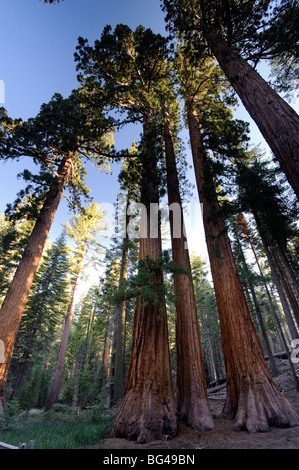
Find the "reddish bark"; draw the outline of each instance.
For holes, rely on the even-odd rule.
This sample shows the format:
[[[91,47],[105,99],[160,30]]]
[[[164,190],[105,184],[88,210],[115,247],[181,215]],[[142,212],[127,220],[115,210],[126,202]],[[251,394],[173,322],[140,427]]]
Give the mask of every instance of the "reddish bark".
[[[235,48],[229,46],[220,34],[206,27],[204,33],[208,43],[219,64],[250,115],[257,125],[263,136],[279,162],[290,184],[299,199],[299,117],[292,107],[278,95],[248,62],[241,57]]]
[[[175,263],[186,270],[187,274],[174,274],[174,290],[178,297],[176,304],[176,336],[177,358],[177,398],[179,417],[195,428],[209,430],[214,428],[213,418],[208,403],[206,380],[202,352],[193,281],[191,274],[191,267],[186,237],[184,231],[184,221],[174,147],[170,119],[165,103],[162,108],[164,123],[164,131],[166,158],[167,180],[169,206],[173,206],[180,213],[179,221],[175,218],[173,212],[170,212],[170,219],[172,250],[172,257]],[[179,224],[180,238],[176,232],[178,228]]]
[[[36,271],[39,265],[47,238],[55,215],[63,194],[63,190],[69,175],[71,164],[71,158],[64,158],[61,163],[56,182],[57,186],[50,189],[46,197],[45,202],[36,222],[21,260],[16,271],[13,279],[0,311],[0,338],[4,343],[5,353],[3,365],[0,362],[0,413],[3,408],[5,401],[5,391],[7,376],[13,352],[15,342],[19,326],[24,310]]]
[[[169,351],[166,306],[163,290],[163,275],[162,270],[157,268],[154,272],[150,284],[158,295],[158,300],[154,301],[140,296],[135,310],[133,336],[131,356],[126,385],[125,395],[112,425],[111,432],[111,437],[125,437],[131,439],[136,439],[140,444],[163,438],[163,434],[175,436],[177,432],[177,406],[173,387]],[[144,260],[148,257],[152,261],[160,259],[162,250],[160,226],[159,225],[156,239],[151,234],[150,204],[158,202],[157,162],[155,152],[155,147],[152,132],[151,116],[147,116],[144,125],[144,148],[142,190],[142,201],[147,209],[147,217],[141,223],[146,223],[146,229],[140,240],[139,260]]]
[[[235,419],[234,428],[237,431],[244,429],[251,433],[268,431],[271,425],[282,426],[293,426],[299,424],[299,418],[297,413],[279,391],[273,380],[265,362],[263,352],[252,321],[242,286],[237,271],[221,210],[218,201],[213,179],[206,154],[202,144],[198,118],[192,107],[192,102],[188,107],[188,120],[191,144],[196,178],[200,201],[203,203],[203,217],[207,244],[220,322],[223,350],[226,364],[227,382],[227,397],[222,414],[224,418]]]

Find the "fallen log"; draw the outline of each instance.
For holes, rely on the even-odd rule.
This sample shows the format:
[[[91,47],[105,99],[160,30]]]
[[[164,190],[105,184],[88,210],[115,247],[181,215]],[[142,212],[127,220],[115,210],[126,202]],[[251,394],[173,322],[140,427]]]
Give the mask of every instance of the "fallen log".
[[[284,352],[280,352],[273,354],[274,359],[275,358],[288,359],[288,355],[287,352],[283,351]],[[270,358],[267,356],[265,356],[265,359],[267,360]]]
[[[209,395],[209,393],[214,393],[218,392],[218,391],[223,389],[226,388],[226,381],[224,384],[211,388],[210,388],[207,390]]]

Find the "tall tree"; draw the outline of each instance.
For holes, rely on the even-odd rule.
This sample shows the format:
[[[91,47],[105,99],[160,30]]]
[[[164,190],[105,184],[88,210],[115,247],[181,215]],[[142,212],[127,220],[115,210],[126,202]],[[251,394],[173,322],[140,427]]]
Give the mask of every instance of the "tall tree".
[[[61,95],[55,95],[49,103],[43,105],[37,117],[25,123],[18,121],[13,124],[4,112],[1,116],[2,122],[0,140],[3,154],[7,158],[19,158],[23,156],[32,157],[34,161],[42,166],[41,174],[36,178],[26,172],[26,178],[30,178],[42,184],[43,189],[46,182],[47,191],[43,190],[44,201],[22,257],[19,263],[0,311],[0,336],[5,345],[5,354],[4,363],[0,365],[0,413],[5,400],[5,387],[16,336],[35,274],[39,264],[52,223],[68,182],[70,187],[76,188],[74,194],[76,202],[81,191],[85,195],[89,192],[82,180],[84,173],[84,168],[79,157],[89,157],[99,164],[104,160],[100,153],[108,146],[106,135],[107,131],[107,123],[101,114],[91,123],[80,102],[78,95],[75,91],[69,98],[63,99]]]
[[[75,215],[71,223],[66,225],[68,234],[74,242],[74,254],[73,258],[74,262],[73,274],[71,284],[71,299],[68,308],[64,326],[56,368],[50,392],[47,401],[45,409],[47,411],[51,409],[58,399],[60,383],[65,359],[74,311],[76,290],[78,286],[79,278],[84,266],[84,260],[92,243],[95,243],[95,237],[100,235],[104,228],[103,218],[103,214],[96,203],[92,203],[89,207],[82,215]]]
[[[162,247],[159,221],[155,228],[157,232],[154,238],[151,234],[150,204],[159,204],[159,157],[153,114],[158,100],[154,90],[165,73],[165,62],[166,42],[164,38],[140,26],[133,33],[128,26],[118,25],[112,33],[110,27],[106,27],[101,38],[91,47],[87,44],[87,40],[80,39],[77,56],[81,73],[80,77],[85,88],[89,90],[94,101],[98,98],[107,99],[111,107],[126,113],[127,119],[134,122],[139,121],[142,125],[142,137],[141,160],[142,169],[140,202],[144,205],[147,213],[141,223],[140,251],[139,256],[141,265],[145,268],[147,278],[149,298],[140,297],[136,305],[131,358],[126,385],[125,396],[112,426],[111,436],[135,438],[139,443],[162,438],[163,434],[176,435],[177,429],[176,404],[172,381],[169,352],[166,307],[163,289],[163,276],[160,265]]]
[[[240,238],[240,234],[238,233],[237,228],[234,223],[233,228],[233,232],[235,237],[236,243],[235,251],[234,252],[234,256],[240,259],[242,270],[244,274],[243,279],[240,272],[241,281],[243,285],[248,285],[248,289],[251,295],[255,310],[255,312],[258,318],[258,323],[262,334],[263,342],[265,346],[265,352],[267,353],[270,365],[270,370],[273,377],[275,377],[279,374],[275,363],[268,336],[267,330],[259,303],[257,297],[254,284],[253,277],[253,273],[251,272],[244,254],[243,249]]]
[[[23,252],[35,222],[34,216],[27,210],[29,205],[35,205],[34,198],[25,198],[25,200],[20,201],[14,209],[13,211],[7,211],[0,216],[0,265],[1,269],[0,274],[0,282],[1,304],[4,299],[7,291]],[[26,213],[22,212],[24,207],[26,207]]]
[[[185,273],[174,273],[174,291],[178,298],[176,305],[176,339],[177,361],[177,372],[176,381],[178,409],[179,417],[195,428],[209,430],[214,428],[213,418],[208,403],[206,380],[201,344],[200,332],[197,315],[196,302],[186,235],[183,211],[176,160],[173,130],[173,125],[177,120],[174,112],[170,110],[171,105],[164,94],[161,99],[162,116],[164,124],[165,153],[167,177],[168,200],[171,211],[169,216],[170,222],[173,261],[181,268],[185,269]]]
[[[192,37],[197,53],[203,51],[203,40],[213,54],[250,115],[255,122],[269,146],[273,152],[293,189],[299,199],[299,157],[298,153],[299,135],[299,117],[292,107],[277,94],[250,64],[248,60],[254,60],[263,56],[261,48],[264,44],[258,33],[262,30],[261,38],[265,37],[264,30],[271,24],[272,16],[276,17],[286,9],[292,9],[294,2],[287,0],[281,2],[281,6],[271,12],[271,8],[275,2],[269,0],[249,1],[225,0],[221,1],[197,0],[178,0],[174,1],[163,0],[170,26],[175,30]],[[292,34],[286,36],[294,49],[298,38],[297,26],[292,22]],[[272,43],[269,36],[268,52],[271,48]]]
[[[130,211],[131,202],[139,198],[139,179],[140,173],[138,170],[138,164],[133,156],[138,153],[135,142],[130,149],[132,156],[129,160],[124,161],[122,170],[119,176],[120,187],[125,193],[126,202],[122,208],[125,212],[124,214],[118,214],[120,220],[122,220],[124,226],[120,229],[123,233],[123,237],[121,241],[120,268],[118,288],[121,292],[126,289],[127,277],[128,277],[129,253],[134,246],[134,241],[130,241],[128,230],[131,218]],[[110,405],[112,406],[122,400],[124,395],[125,381],[125,344],[126,304],[126,300],[123,298],[116,302],[115,311],[115,321],[111,362]]]
[[[39,357],[44,357],[47,348],[53,339],[54,332],[57,326],[62,320],[62,315],[61,313],[68,303],[69,287],[68,271],[70,266],[69,255],[64,232],[55,243],[46,250],[42,261],[36,274],[20,326],[16,341],[15,350],[16,354],[12,361],[10,373],[12,383],[10,399],[17,397],[23,381],[32,367],[32,363]]]
[[[181,64],[185,66],[181,83],[188,123],[195,176],[200,200],[203,205],[203,220],[220,321],[223,350],[226,364],[227,384],[227,396],[222,415],[226,418],[235,419],[234,430],[247,429],[250,433],[268,430],[271,424],[281,426],[298,424],[298,416],[287,400],[283,397],[274,383],[265,361],[262,349],[252,321],[243,288],[239,278],[228,235],[223,215],[223,210],[220,205],[216,189],[215,172],[208,150],[213,150],[213,138],[207,139],[209,134],[213,133],[213,127],[206,129],[206,140],[203,139],[203,116],[207,102],[212,103],[207,99],[213,87],[215,97],[215,86],[209,78],[213,72],[208,61],[206,69],[202,60],[201,69],[194,69],[191,64],[182,60]]]
[[[221,335],[219,325],[218,313],[214,290],[208,278],[208,272],[206,264],[201,257],[192,253],[191,258],[191,264],[196,300],[198,309],[202,340],[205,368],[207,372],[207,379],[208,383],[219,380],[225,376],[225,371],[222,348],[221,341]]]

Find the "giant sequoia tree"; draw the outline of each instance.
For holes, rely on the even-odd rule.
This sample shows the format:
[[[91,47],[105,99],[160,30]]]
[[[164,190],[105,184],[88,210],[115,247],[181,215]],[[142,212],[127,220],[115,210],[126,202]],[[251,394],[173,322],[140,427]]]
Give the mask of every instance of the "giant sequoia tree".
[[[249,63],[250,60],[256,61],[264,56],[268,57],[277,53],[277,34],[267,34],[268,25],[271,25],[275,18],[293,7],[293,2],[288,0],[281,2],[281,6],[272,14],[270,8],[276,3],[270,0],[248,1],[225,0],[221,1],[199,0],[180,0],[172,1],[164,0],[164,4],[171,27],[191,37],[199,54],[204,50],[203,41],[205,41],[209,49],[216,58],[219,64],[250,115],[257,125],[263,136],[279,162],[298,198],[299,196],[299,157],[298,153],[299,139],[299,118],[295,111],[268,84]],[[284,34],[285,42],[284,46],[295,49],[298,41],[298,30],[293,22],[292,34]],[[284,32],[285,27],[282,21],[279,31]],[[285,19],[293,17],[286,14]],[[266,43],[266,52],[264,48]]]
[[[151,226],[151,204],[157,205],[159,201],[159,155],[154,118],[154,114],[157,104],[157,98],[154,87],[159,87],[159,82],[165,75],[165,62],[166,42],[164,38],[140,26],[133,33],[128,26],[118,25],[112,33],[111,27],[106,27],[100,40],[95,41],[94,47],[89,46],[86,40],[80,39],[77,56],[81,73],[80,77],[88,99],[94,103],[98,100],[106,100],[111,109],[118,109],[126,114],[125,121],[141,122],[142,128],[142,136],[141,163],[142,167],[140,201],[146,209],[146,215],[142,218],[139,257],[143,272],[144,284],[135,311],[131,358],[126,385],[125,395],[112,426],[111,436],[135,438],[139,442],[145,442],[155,439],[161,439],[164,434],[176,435],[177,429],[176,402],[172,382],[168,341],[166,306],[163,285],[163,275],[160,262],[162,249],[160,223]]]
[[[180,57],[181,88],[185,101],[185,106],[188,123],[195,175],[200,200],[203,204],[203,220],[220,321],[222,341],[226,365],[227,381],[227,396],[223,411],[223,418],[235,419],[234,430],[246,429],[250,432],[267,431],[270,425],[286,426],[298,424],[299,418],[296,412],[276,387],[264,359],[264,355],[252,321],[244,292],[239,278],[226,227],[223,212],[218,199],[216,172],[209,151],[221,149],[217,135],[218,126],[216,121],[211,127],[203,115],[210,110],[215,110],[222,107],[219,95],[219,80],[215,80],[217,74],[210,62],[202,62],[200,68],[196,70],[188,61],[188,57]],[[234,143],[228,146],[224,143],[222,151],[234,153]],[[228,134],[228,129],[223,127],[225,143]],[[237,145],[235,151],[239,151]]]
[[[184,269],[184,273],[174,272],[174,292],[177,297],[176,306],[176,328],[177,370],[177,394],[178,410],[180,418],[185,420],[190,425],[195,428],[210,430],[214,427],[212,415],[209,407],[206,388],[206,378],[202,353],[200,333],[197,315],[196,301],[187,242],[180,190],[178,170],[176,161],[175,142],[176,104],[171,94],[165,91],[161,98],[161,110],[163,119],[168,198],[170,212],[169,216],[171,232],[172,252],[172,257],[177,266]]]
[[[24,176],[32,182],[37,182],[37,188],[42,187],[43,203],[22,257],[19,263],[0,311],[0,319],[1,329],[0,336],[5,345],[5,362],[0,365],[0,411],[5,399],[5,384],[18,329],[36,271],[38,267],[53,220],[67,184],[69,188],[73,189],[74,201],[78,202],[78,195],[85,195],[89,192],[84,183],[84,168],[80,158],[90,156],[98,165],[104,161],[100,153],[107,148],[108,143],[106,138],[107,124],[100,113],[92,124],[80,104],[78,96],[75,92],[67,99],[63,99],[61,95],[56,94],[50,102],[42,106],[38,116],[24,123],[20,120],[13,122],[2,109],[0,143],[2,157],[18,159],[24,156],[32,158],[41,168],[40,175],[35,176],[26,171]]]

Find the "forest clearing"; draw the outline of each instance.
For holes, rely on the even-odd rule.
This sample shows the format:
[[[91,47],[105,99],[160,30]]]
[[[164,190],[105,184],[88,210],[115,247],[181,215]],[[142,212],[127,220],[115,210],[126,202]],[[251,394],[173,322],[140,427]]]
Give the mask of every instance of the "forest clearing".
[[[18,14],[5,0],[6,30],[0,37],[8,49],[3,52],[6,75],[1,79],[0,138],[1,187],[0,234],[0,441],[35,440],[36,448],[65,449],[286,449],[299,447],[299,206],[298,38],[299,0],[160,0],[156,8],[130,0],[126,8],[117,0],[118,9],[109,4],[103,16],[100,1],[32,0],[28,10],[20,0],[14,0]],[[17,24],[25,40],[34,45],[28,64],[10,61],[18,52]],[[16,97],[22,82],[14,69],[22,66],[32,81],[20,99]],[[30,12],[33,29],[21,19]]]

